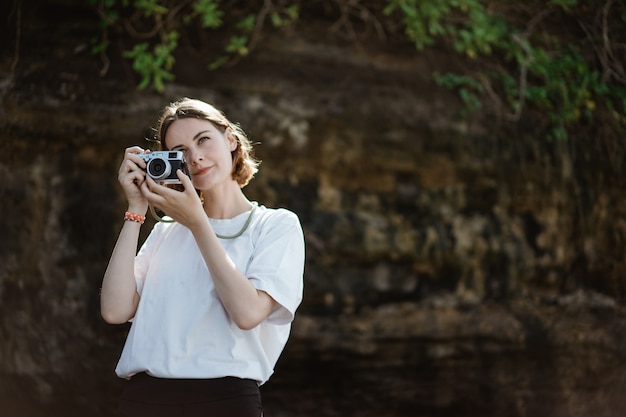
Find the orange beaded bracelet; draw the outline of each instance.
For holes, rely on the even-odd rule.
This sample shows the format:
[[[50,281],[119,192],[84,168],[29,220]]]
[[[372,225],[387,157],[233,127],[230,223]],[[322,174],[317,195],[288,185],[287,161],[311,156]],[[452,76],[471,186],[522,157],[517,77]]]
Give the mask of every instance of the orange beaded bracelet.
[[[137,222],[141,224],[143,224],[146,218],[145,216],[127,211],[124,216],[124,220],[126,221],[130,221]]]

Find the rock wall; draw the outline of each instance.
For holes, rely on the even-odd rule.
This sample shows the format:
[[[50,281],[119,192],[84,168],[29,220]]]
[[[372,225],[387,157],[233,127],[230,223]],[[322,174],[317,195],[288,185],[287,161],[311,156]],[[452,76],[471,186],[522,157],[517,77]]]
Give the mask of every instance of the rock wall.
[[[128,327],[104,325],[98,314],[98,288],[126,209],[115,177],[124,147],[141,143],[162,106],[183,95],[213,101],[242,126],[257,145],[262,170],[246,189],[248,196],[270,206],[286,206],[300,215],[307,241],[306,296],[294,325],[293,335],[272,381],[264,388],[268,410],[273,415],[412,415],[416,409],[431,416],[468,410],[485,415],[613,416],[624,405],[619,393],[624,384],[624,244],[626,226],[621,140],[598,126],[580,126],[587,139],[572,143],[550,143],[541,138],[531,116],[517,125],[507,125],[482,115],[466,121],[458,117],[460,106],[454,95],[429,83],[429,74],[445,65],[462,65],[443,51],[418,54],[405,45],[373,43],[366,51],[311,30],[285,38],[268,36],[256,52],[232,69],[209,73],[180,57],[176,81],[162,95],[136,91],[121,62],[114,60],[106,78],[98,77],[99,61],[85,51],[96,20],[86,9],[65,7],[61,25],[46,18],[54,3],[43,3],[23,12],[19,61],[9,47],[2,49],[0,115],[0,219],[4,232],[0,244],[0,402],[10,417],[36,416],[111,415],[121,384],[112,373]],[[6,22],[2,32],[15,42],[14,27]]]

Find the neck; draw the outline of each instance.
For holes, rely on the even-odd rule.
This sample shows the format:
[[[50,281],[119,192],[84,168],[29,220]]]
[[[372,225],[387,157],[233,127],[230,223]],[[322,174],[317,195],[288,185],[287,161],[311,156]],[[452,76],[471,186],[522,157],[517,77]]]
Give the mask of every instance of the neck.
[[[220,193],[219,195],[209,192],[203,192],[204,204],[204,210],[208,217],[216,219],[228,219],[233,218],[240,214],[250,210],[253,206],[240,189],[239,188],[237,193],[230,194]]]

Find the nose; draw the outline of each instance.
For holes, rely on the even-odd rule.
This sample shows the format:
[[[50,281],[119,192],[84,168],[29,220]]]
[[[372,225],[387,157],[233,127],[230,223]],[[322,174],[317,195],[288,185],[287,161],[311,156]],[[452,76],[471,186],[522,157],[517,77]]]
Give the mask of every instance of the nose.
[[[203,160],[203,155],[202,157],[201,153],[194,150],[189,150],[187,155],[189,160],[188,162],[192,164],[192,165],[196,165]]]

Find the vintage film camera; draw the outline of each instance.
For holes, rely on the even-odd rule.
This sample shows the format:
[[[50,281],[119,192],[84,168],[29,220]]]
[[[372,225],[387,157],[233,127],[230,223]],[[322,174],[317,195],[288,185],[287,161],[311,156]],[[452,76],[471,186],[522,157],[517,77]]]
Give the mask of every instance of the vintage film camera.
[[[181,183],[176,173],[178,169],[181,169],[185,174],[189,176],[187,165],[184,159],[183,152],[179,151],[154,151],[142,154],[140,155],[146,163],[146,173],[157,182],[163,184],[179,184]]]

